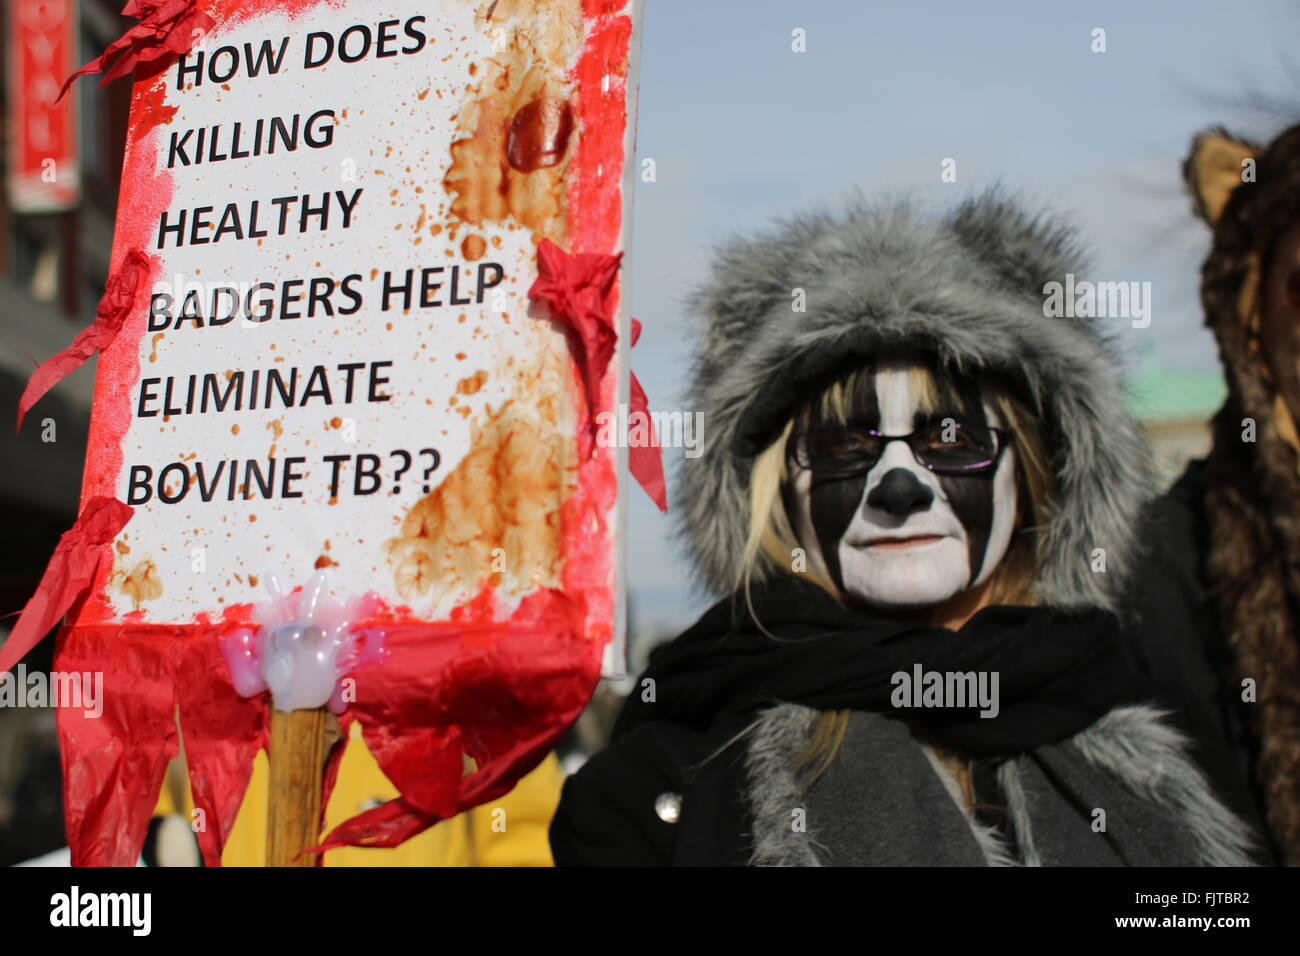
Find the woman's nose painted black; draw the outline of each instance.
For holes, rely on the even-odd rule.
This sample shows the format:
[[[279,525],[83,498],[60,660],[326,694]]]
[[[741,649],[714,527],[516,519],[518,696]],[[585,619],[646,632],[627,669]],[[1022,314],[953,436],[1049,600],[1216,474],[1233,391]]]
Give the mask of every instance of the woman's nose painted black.
[[[934,499],[933,491],[920,482],[915,473],[903,468],[894,468],[887,472],[867,497],[867,504],[871,507],[895,516],[902,517],[929,507]]]

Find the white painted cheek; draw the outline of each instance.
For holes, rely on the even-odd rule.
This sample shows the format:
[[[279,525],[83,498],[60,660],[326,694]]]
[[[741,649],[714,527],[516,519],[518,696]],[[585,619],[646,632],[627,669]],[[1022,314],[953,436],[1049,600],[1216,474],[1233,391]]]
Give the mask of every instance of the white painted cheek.
[[[1013,447],[1007,447],[1002,454],[993,480],[993,518],[980,574],[973,586],[984,583],[996,569],[1006,554],[1013,534],[1018,505],[1017,461]],[[997,422],[997,417],[988,411],[990,421]]]

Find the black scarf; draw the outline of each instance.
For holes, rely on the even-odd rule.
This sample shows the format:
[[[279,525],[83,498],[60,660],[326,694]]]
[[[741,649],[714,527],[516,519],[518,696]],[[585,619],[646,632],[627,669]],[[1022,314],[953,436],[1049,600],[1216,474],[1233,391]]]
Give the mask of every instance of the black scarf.
[[[642,720],[666,720],[704,731],[726,715],[747,715],[782,701],[822,709],[862,709],[908,717],[954,749],[974,757],[1010,755],[1069,738],[1117,706],[1158,701],[1181,714],[1183,699],[1177,688],[1156,684],[1139,673],[1129,639],[1114,616],[1100,611],[1066,613],[1043,607],[988,607],[975,614],[959,631],[894,619],[845,606],[818,587],[786,574],[752,589],[753,616],[740,593],[715,605],[690,630],[652,654],[648,669],[629,696],[612,733],[615,741]],[[891,702],[896,672],[912,673],[918,663],[925,672],[996,672],[999,676],[999,712],[994,717],[980,717],[978,704],[962,708],[895,708]],[[642,699],[646,678],[654,680],[653,702]]]

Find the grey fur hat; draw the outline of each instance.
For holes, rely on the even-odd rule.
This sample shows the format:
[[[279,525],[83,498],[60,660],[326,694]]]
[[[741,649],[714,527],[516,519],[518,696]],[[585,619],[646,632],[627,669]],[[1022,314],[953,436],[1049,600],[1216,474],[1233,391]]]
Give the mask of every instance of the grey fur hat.
[[[963,374],[986,370],[1012,379],[1042,423],[1058,485],[1055,507],[1038,536],[1041,602],[1064,608],[1116,608],[1136,555],[1139,515],[1153,493],[1147,451],[1123,405],[1124,391],[1109,343],[1094,319],[1055,318],[1044,315],[1044,285],[1087,270],[1070,228],[1046,215],[1032,215],[1001,193],[989,192],[942,216],[928,215],[914,203],[900,200],[874,205],[855,194],[840,213],[820,209],[778,222],[775,228],[752,238],[734,238],[717,249],[709,278],[689,299],[705,323],[692,374],[688,407],[704,413],[705,437],[699,457],[682,460],[677,501],[678,529],[698,567],[705,591],[728,594],[736,579],[749,525],[749,475],[755,455],[774,439],[796,407],[826,376],[888,350],[915,349],[936,355]],[[804,289],[806,312],[792,309],[794,290]],[[1094,571],[1092,556],[1104,548],[1105,571]]]

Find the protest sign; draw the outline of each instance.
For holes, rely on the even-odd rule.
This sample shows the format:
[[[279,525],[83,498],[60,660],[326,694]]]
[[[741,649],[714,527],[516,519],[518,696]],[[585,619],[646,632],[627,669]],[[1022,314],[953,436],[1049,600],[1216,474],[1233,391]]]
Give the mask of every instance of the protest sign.
[[[187,50],[137,65],[112,262],[122,323],[100,355],[82,502],[115,497],[133,509],[70,618],[60,650],[68,663],[103,664],[120,675],[119,692],[142,696],[142,667],[159,703],[142,719],[139,699],[115,713],[107,680],[107,722],[61,719],[65,742],[88,760],[111,739],[156,773],[176,744],[163,716],[176,703],[188,758],[205,762],[211,807],[224,821],[234,810],[211,776],[220,754],[262,745],[267,729],[232,690],[219,646],[236,629],[253,627],[268,579],[292,590],[322,569],[338,603],[367,599],[365,625],[383,639],[343,698],[406,800],[382,821],[388,840],[499,791],[542,756],[585,701],[622,623],[618,556],[619,491],[627,450],[593,440],[593,416],[627,401],[629,320],[619,308],[618,261],[628,242],[636,6],[592,0],[437,2],[414,0],[211,0],[190,5],[212,18]],[[70,795],[70,840],[107,828],[89,791]],[[377,831],[367,823],[339,838],[357,841]],[[465,754],[480,770],[459,780]],[[434,739],[446,759],[429,764]]]

